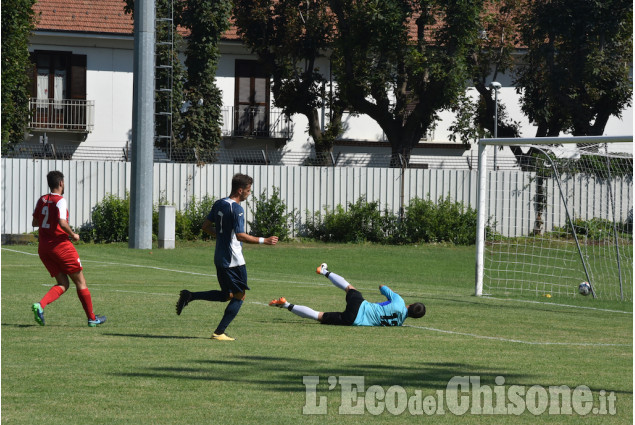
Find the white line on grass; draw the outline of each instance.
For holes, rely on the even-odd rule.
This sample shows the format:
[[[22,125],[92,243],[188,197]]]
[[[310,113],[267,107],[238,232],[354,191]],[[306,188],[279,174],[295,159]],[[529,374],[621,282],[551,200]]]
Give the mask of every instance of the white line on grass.
[[[467,336],[476,338],[533,345],[551,345],[574,346],[623,346],[628,347],[633,344],[584,343],[552,342],[537,342],[527,341],[459,332],[445,330],[428,327],[409,325],[403,325],[407,327],[455,335]],[[212,277],[217,275],[179,270],[133,264],[84,260],[86,262],[141,268],[146,268],[164,271],[189,274]],[[482,297],[488,299],[506,301],[514,301],[525,302],[576,308],[583,308],[595,310],[631,314],[633,313],[614,310],[602,309],[590,307],[574,306],[564,304],[548,303],[526,300],[510,300],[492,297]],[[252,278],[252,280],[285,283],[291,283],[304,285],[327,286],[332,286],[328,284],[313,283],[294,281],[282,281],[274,279],[266,279]],[[133,293],[150,295],[169,296],[174,296],[173,294],[157,293],[111,289],[106,289],[107,292]],[[28,255],[36,256],[36,254],[4,248],[1,249],[13,252]],[[249,301],[247,303],[268,306],[268,304],[254,301]],[[361,288],[360,289],[366,290],[369,288]],[[41,284],[44,286],[50,286],[46,284]],[[103,288],[98,289],[103,290]]]
[[[514,339],[510,339],[499,337],[488,336],[469,333],[450,331],[428,327],[409,325],[403,325],[404,327],[408,327],[455,335],[466,336],[481,339],[495,340],[497,341],[517,343],[531,345],[549,345],[572,346],[608,346],[631,347],[633,344],[623,344],[601,343],[586,343],[564,342],[538,342],[526,341]]]
[[[500,298],[488,296],[483,296],[482,299],[488,299],[500,301],[523,302],[528,303],[548,305],[553,306],[568,307],[578,309],[586,309],[600,311],[619,313],[628,314],[633,314],[633,312],[615,310],[584,306],[576,306],[564,304],[546,302],[538,301],[527,300],[511,299]]]
[[[484,339],[524,344],[529,345],[548,345],[571,346],[608,346],[629,347],[633,344],[621,344],[599,343],[579,343],[557,342],[536,342],[511,339],[467,333],[444,330],[428,327],[409,325],[402,325],[405,327],[413,328],[461,336],[467,336],[480,339]],[[148,295],[165,296],[176,297],[176,294],[157,293],[141,291],[135,291],[112,289],[106,289],[99,287],[100,291],[120,293],[130,293]],[[270,304],[256,301],[248,301],[246,303],[269,307]],[[51,286],[46,284],[42,284],[42,286]]]

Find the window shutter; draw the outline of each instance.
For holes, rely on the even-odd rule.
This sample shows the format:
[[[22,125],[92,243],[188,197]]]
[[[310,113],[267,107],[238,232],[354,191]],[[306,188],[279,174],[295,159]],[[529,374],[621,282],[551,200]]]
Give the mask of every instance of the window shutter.
[[[78,55],[72,54],[71,59],[70,99],[77,99],[86,100],[86,73],[87,55]]]
[[[37,97],[37,84],[36,77],[37,79],[36,62],[36,56],[35,52],[30,52],[29,56],[30,62],[27,70],[27,74],[29,79],[29,91],[31,97]]]

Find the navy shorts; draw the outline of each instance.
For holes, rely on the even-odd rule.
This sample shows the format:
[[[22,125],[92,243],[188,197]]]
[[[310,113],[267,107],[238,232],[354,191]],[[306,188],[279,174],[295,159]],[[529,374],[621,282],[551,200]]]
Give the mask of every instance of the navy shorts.
[[[247,284],[247,271],[245,265],[228,268],[216,267],[218,281],[222,291],[228,294],[231,293],[236,294],[234,293],[244,292],[250,289]]]
[[[321,324],[333,325],[351,326],[356,318],[360,307],[364,299],[361,293],[355,289],[350,289],[346,295],[346,303],[347,301],[346,309],[342,312],[327,312],[323,313]]]

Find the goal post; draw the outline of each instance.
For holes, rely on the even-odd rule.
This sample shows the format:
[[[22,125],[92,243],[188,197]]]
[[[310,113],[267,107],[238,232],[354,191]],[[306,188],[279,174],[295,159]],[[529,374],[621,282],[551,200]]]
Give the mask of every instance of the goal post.
[[[577,296],[579,283],[586,281],[591,285],[592,296],[604,299],[632,299],[633,253],[633,187],[632,136],[586,136],[572,137],[479,139],[475,296],[493,293],[556,296]],[[508,147],[507,160],[496,166],[489,161],[488,151]]]

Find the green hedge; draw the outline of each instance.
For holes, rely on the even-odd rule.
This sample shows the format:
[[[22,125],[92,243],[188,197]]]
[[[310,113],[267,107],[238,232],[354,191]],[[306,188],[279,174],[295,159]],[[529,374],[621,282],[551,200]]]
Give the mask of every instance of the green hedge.
[[[364,197],[360,197],[357,202],[348,204],[348,211],[339,205],[332,210],[325,209],[324,213],[316,212],[311,216],[307,211],[306,236],[327,242],[377,242],[393,244],[414,243],[448,242],[460,245],[475,244],[477,211],[461,203],[454,202],[449,198],[439,198],[438,203],[417,198],[412,199],[405,210],[403,219],[388,210],[381,211],[378,202],[367,202]]]
[[[477,214],[475,210],[459,202],[453,202],[450,197],[439,198],[436,203],[429,199],[413,198],[405,209],[403,218],[385,209],[382,211],[378,202],[368,202],[365,197],[360,197],[356,202],[348,204],[346,209],[339,205],[331,210],[327,209],[310,214],[307,210],[307,221],[299,226],[301,235],[311,239],[329,242],[368,242],[394,244],[404,244],[445,242],[461,245],[475,244]],[[80,229],[80,235],[83,241],[108,242],[128,241],[129,198],[120,199],[109,193],[93,210],[91,224]],[[289,239],[292,225],[298,219],[295,211],[288,213],[285,203],[280,197],[279,189],[273,187],[271,195],[267,196],[266,189],[259,197],[253,196],[253,203],[248,204],[253,214],[253,220],[249,222],[252,234],[260,236],[278,235],[281,240]],[[183,211],[176,211],[175,233],[178,240],[193,240],[210,238],[200,229],[214,202],[214,198],[206,196],[199,201],[192,197]],[[153,206],[153,235],[155,239],[158,232],[158,204]]]

